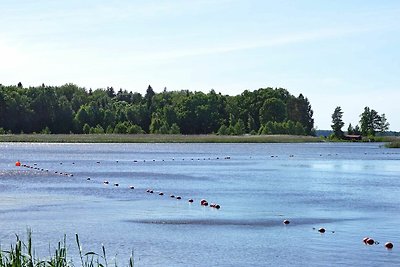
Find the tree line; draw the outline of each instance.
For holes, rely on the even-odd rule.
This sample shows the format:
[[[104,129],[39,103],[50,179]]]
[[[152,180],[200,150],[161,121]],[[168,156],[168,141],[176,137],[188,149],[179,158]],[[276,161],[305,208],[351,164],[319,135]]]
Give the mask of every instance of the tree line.
[[[253,91],[246,90],[238,96],[223,95],[212,90],[207,93],[186,90],[174,91],[168,91],[166,87],[162,92],[158,93],[149,85],[144,95],[136,92],[130,92],[121,89],[117,92],[111,87],[93,90],[87,90],[74,84],[67,84],[60,86],[48,86],[44,85],[24,88],[20,82],[17,86],[8,86],[0,85],[0,133],[53,133],[57,134],[76,133],[107,133],[130,134],[148,133],[161,134],[206,134],[215,133],[223,135],[260,134],[283,134],[314,135],[314,127],[313,112],[308,99],[301,94],[297,97],[290,94],[285,88],[263,88]]]
[[[350,122],[347,131],[347,135],[358,135],[369,136],[374,137],[378,132],[382,134],[389,130],[390,125],[386,118],[386,114],[380,114],[376,111],[366,106],[360,116],[359,126],[358,123],[354,128]],[[341,139],[345,136],[342,128],[345,124],[342,119],[343,115],[343,112],[340,106],[335,108],[335,109],[332,115],[332,125],[331,125],[333,132],[332,137],[335,138]]]

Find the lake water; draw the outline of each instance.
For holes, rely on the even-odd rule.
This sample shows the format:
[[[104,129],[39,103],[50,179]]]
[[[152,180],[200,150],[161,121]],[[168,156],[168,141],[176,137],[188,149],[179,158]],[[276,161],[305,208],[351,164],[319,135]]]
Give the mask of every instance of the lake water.
[[[48,256],[50,243],[54,248],[66,233],[70,252],[76,256],[75,233],[79,234],[84,251],[101,252],[101,244],[105,245],[110,262],[114,257],[120,266],[126,266],[133,248],[136,266],[379,266],[400,266],[400,150],[383,149],[382,144],[336,143],[304,144],[34,144],[0,143],[0,242],[3,248],[15,240],[15,233],[25,237],[27,228],[32,228],[34,241],[38,256]],[[200,206],[199,201],[204,198],[210,203],[219,203],[222,209]],[[361,241],[367,235],[380,243],[369,247]],[[15,167],[16,160],[35,168]],[[383,244],[388,241],[393,242],[394,248],[388,251]],[[316,230],[323,226],[326,231],[323,235]],[[289,226],[282,223],[283,219],[291,220]],[[155,190],[153,194],[147,193],[147,189]],[[193,204],[188,203],[189,198],[195,199]],[[170,198],[171,194],[183,199]],[[159,191],[164,192],[164,196],[158,196]]]

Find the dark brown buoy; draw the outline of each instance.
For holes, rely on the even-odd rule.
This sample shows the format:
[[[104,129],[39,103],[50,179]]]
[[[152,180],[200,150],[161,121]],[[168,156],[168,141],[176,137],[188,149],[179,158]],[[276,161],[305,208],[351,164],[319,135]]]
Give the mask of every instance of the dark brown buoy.
[[[393,243],[389,242],[385,243],[385,248],[390,249],[394,248],[393,247]]]
[[[370,238],[368,238],[366,242],[368,245],[373,245],[375,243],[374,239]]]

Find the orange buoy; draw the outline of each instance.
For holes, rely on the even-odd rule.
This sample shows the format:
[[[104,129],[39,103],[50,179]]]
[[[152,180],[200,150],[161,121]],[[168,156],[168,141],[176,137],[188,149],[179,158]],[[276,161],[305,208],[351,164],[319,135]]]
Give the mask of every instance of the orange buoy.
[[[19,162],[18,160],[15,164],[15,166],[19,166],[17,167],[21,166],[20,160]]]
[[[323,233],[325,233],[326,229],[325,231],[325,228],[320,228],[319,227],[318,232]]]
[[[390,249],[394,248],[393,247],[393,243],[389,242],[385,243],[385,248]]]
[[[286,224],[284,225],[290,224],[290,221],[285,219],[283,222],[283,224]]]

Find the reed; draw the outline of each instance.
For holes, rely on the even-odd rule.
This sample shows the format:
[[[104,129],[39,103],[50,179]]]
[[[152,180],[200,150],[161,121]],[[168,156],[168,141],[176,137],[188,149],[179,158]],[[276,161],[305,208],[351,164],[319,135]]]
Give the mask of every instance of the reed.
[[[132,135],[128,134],[29,134],[9,135],[0,135],[0,142],[29,142],[52,143],[296,143],[317,142],[321,142],[320,138],[309,136],[279,135],[254,135],[232,136],[223,136],[211,134],[209,135],[170,135],[148,134],[136,134]]]
[[[387,143],[386,146],[388,148],[400,148],[400,141],[392,141],[394,142]]]
[[[34,251],[32,241],[32,234],[31,230],[28,230],[27,239],[27,243],[24,243],[16,234],[16,242],[10,245],[10,250],[4,250],[0,246],[0,267],[76,267],[72,259],[68,256],[67,251],[68,253],[65,234],[63,241],[58,242],[57,246],[52,253],[50,250],[50,256],[41,259],[34,256]],[[78,234],[76,234],[76,242],[78,247],[80,263],[81,267],[108,267],[108,263],[105,248],[102,244],[102,256],[96,253],[91,251],[83,253]],[[127,266],[134,267],[134,256],[133,251],[127,265]],[[116,261],[113,267],[118,267]]]

